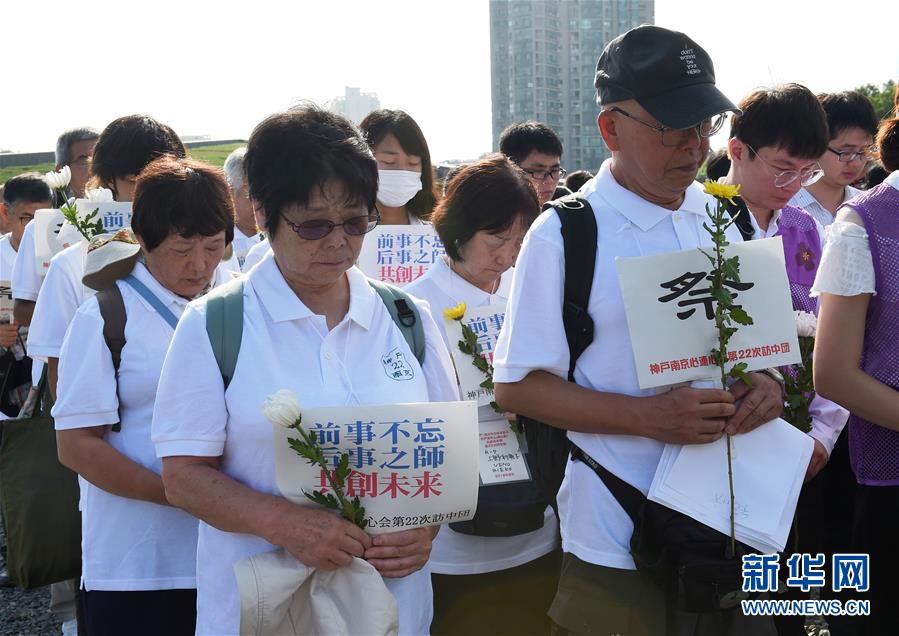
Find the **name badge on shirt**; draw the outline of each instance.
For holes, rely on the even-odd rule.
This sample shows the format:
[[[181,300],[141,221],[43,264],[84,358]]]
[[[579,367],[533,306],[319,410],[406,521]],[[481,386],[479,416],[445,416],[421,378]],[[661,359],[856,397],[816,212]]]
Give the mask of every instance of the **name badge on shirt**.
[[[412,366],[408,361],[404,353],[397,348],[395,348],[380,358],[385,372],[389,378],[398,381],[406,381],[414,378],[414,370]]]

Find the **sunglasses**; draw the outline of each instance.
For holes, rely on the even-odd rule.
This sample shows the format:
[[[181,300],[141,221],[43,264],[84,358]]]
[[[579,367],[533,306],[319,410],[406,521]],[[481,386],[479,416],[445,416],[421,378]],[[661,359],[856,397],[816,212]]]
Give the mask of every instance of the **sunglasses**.
[[[319,240],[327,236],[337,227],[341,227],[346,234],[353,236],[363,235],[373,230],[378,224],[380,220],[380,213],[376,209],[374,213],[350,218],[341,223],[335,223],[327,219],[315,219],[298,223],[292,222],[282,213],[282,217],[285,222],[297,235],[306,240]]]

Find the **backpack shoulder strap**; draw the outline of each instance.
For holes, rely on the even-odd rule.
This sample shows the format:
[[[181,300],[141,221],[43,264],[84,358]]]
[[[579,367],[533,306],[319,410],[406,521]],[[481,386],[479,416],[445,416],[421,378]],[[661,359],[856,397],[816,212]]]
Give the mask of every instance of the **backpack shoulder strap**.
[[[127,319],[127,315],[122,294],[117,284],[113,283],[112,285],[98,292],[96,296],[98,302],[100,313],[104,323],[103,330],[104,339],[111,354],[114,371],[117,378],[121,362],[121,354],[126,342],[125,335],[125,327]],[[119,432],[121,428],[121,420],[111,427],[112,432]]]
[[[588,313],[588,308],[595,267],[598,235],[595,216],[591,206],[585,197],[576,193],[545,204],[544,209],[552,207],[560,218],[565,260],[565,279],[563,309],[563,322],[569,347],[570,357],[568,379],[573,382],[573,374],[577,360],[594,339],[594,324]]]
[[[425,350],[424,328],[417,308],[410,295],[399,288],[392,285],[371,279],[369,279],[369,283],[379,296],[390,314],[393,320],[402,333],[407,343],[420,364],[424,364]]]
[[[218,364],[226,391],[234,374],[241,344],[243,327],[243,301],[244,281],[240,277],[207,293],[206,310],[206,328],[212,350]]]

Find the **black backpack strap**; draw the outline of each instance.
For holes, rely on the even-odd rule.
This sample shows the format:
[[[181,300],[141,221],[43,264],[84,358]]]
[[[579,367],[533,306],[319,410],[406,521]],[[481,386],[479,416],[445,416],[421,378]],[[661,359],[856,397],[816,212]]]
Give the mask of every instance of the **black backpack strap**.
[[[563,308],[563,321],[570,354],[568,380],[575,381],[573,376],[576,363],[579,357],[592,342],[594,335],[594,324],[588,313],[588,308],[595,267],[597,246],[597,231],[596,220],[591,205],[582,195],[576,193],[546,204],[545,208],[552,207],[560,217],[565,257],[565,278]]]
[[[582,462],[593,470],[595,474],[599,477],[632,520],[636,521],[640,514],[641,509],[647,498],[638,489],[607,470],[588,454],[576,445],[571,445],[571,458]]]
[[[121,363],[121,353],[126,342],[125,335],[125,327],[127,316],[121,291],[117,284],[113,283],[110,287],[104,289],[96,294],[101,316],[104,322],[103,333],[105,341],[110,352],[116,377]],[[120,431],[121,421],[112,426],[112,431]]]

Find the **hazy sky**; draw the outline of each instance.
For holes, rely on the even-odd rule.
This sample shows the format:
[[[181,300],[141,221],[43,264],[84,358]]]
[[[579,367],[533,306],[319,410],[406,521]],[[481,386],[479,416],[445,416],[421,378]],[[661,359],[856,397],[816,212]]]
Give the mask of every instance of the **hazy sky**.
[[[20,151],[50,149],[61,129],[80,124],[101,128],[116,116],[143,111],[169,123],[181,135],[209,134],[216,138],[245,138],[263,117],[303,97],[322,103],[353,85],[378,94],[383,107],[405,109],[417,120],[427,136],[434,159],[471,158],[491,149],[489,22],[487,0],[335,0],[311,1],[101,0],[68,1],[6,0],[0,4],[0,43],[5,53],[0,114],[0,147]],[[696,2],[656,0],[656,24],[686,32],[712,54],[720,88],[735,101],[753,87],[784,81],[801,81],[817,92],[846,89],[899,77],[899,1],[859,0],[849,3],[812,3],[783,0]],[[877,32],[882,25],[893,31]]]

